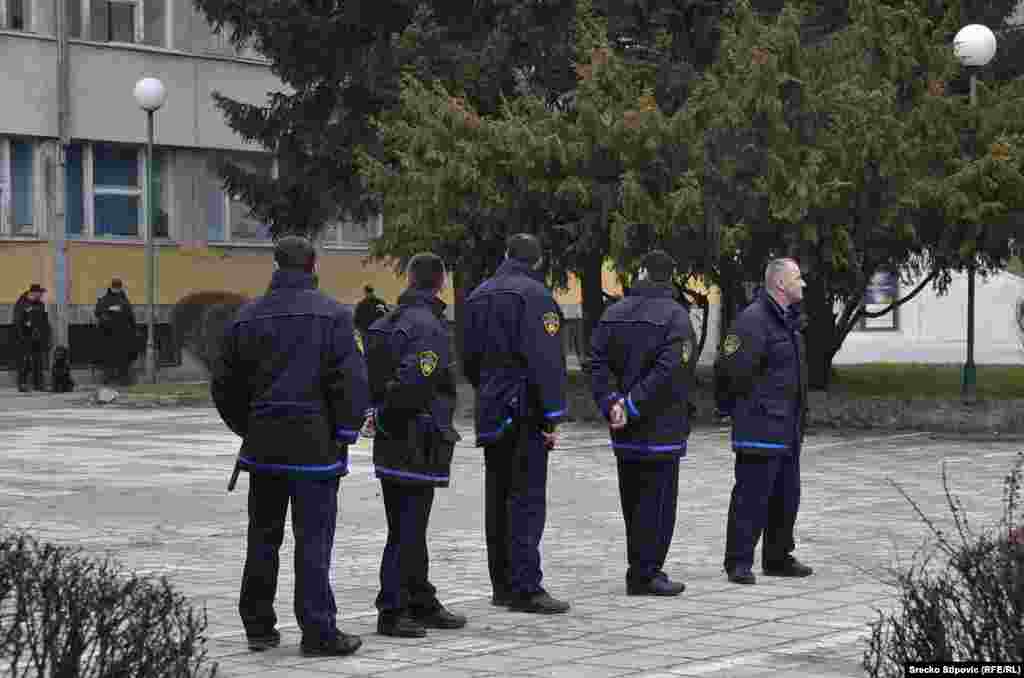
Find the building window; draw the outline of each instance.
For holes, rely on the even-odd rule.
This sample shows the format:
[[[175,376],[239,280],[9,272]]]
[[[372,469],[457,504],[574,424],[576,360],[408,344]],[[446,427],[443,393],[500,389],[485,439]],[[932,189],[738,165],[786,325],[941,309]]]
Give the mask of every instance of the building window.
[[[69,38],[82,38],[82,0],[66,0],[66,19]]]
[[[11,236],[33,236],[37,231],[35,221],[38,190],[37,172],[38,164],[36,159],[37,145],[30,140],[13,138],[0,138],[0,234]]]
[[[83,147],[77,143],[67,146],[65,158],[65,217],[68,236],[82,237],[84,228],[84,186]]]
[[[221,160],[226,158],[230,162],[249,171],[269,178],[276,177],[277,173],[276,163],[273,157],[265,154],[251,153],[241,154],[237,153],[226,156],[215,154],[210,157],[207,166],[207,236],[209,242],[234,242],[269,243],[272,238],[269,225],[253,215],[250,207],[237,196],[230,195],[224,188],[218,169]]]
[[[372,239],[382,235],[382,216],[378,216],[361,222],[346,219],[329,225],[324,233],[323,242],[324,247],[333,247],[367,249]]]
[[[30,30],[30,21],[31,13],[29,4],[30,0],[0,0],[3,4],[4,14],[2,26],[7,29],[11,30],[24,31]]]
[[[132,0],[90,0],[90,36],[93,41],[133,43],[138,42],[142,32],[141,27],[138,23],[138,4]]]
[[[33,217],[35,165],[34,160],[34,144],[26,141],[11,141],[11,162],[12,200],[13,206],[12,233],[17,235],[34,234]]]
[[[206,30],[208,41],[203,51],[222,56],[229,56],[252,59],[261,59],[265,58],[255,48],[255,38],[251,38],[240,46],[235,46],[231,41],[230,37],[233,32],[232,24],[227,24],[216,34],[207,23]]]
[[[96,144],[89,147],[92,155],[91,171],[82,181],[91,196],[85,200],[86,205],[91,203],[91,213],[85,220],[92,228],[81,235],[102,238],[122,238],[145,239],[143,182],[145,174],[145,150],[135,146],[115,144]],[[154,221],[154,235],[158,238],[169,237],[163,173],[163,167],[166,162],[166,151],[155,149],[153,173]]]
[[[138,148],[111,144],[97,144],[94,148],[94,202],[95,236],[100,237],[127,237],[136,238],[140,237],[141,195],[141,186]]]
[[[143,17],[142,42],[148,45],[160,47],[165,46],[165,35],[167,28],[167,5],[169,0],[144,0],[142,8]]]

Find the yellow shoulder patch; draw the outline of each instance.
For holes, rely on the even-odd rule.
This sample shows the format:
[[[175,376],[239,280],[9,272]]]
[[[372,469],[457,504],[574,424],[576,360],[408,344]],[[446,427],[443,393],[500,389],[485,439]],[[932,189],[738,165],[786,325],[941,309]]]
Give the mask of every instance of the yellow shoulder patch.
[[[365,354],[364,344],[362,334],[359,330],[354,330],[354,338],[357,349],[361,354]]]
[[[685,364],[689,363],[693,348],[691,340],[686,340],[682,343],[681,352],[681,363],[685,365]]]
[[[557,313],[550,311],[543,314],[542,319],[545,332],[550,336],[555,336],[558,332],[560,328],[560,319]]]
[[[741,340],[736,334],[728,334],[723,342],[722,351],[724,356],[730,356],[736,353],[741,346]]]
[[[418,354],[418,363],[421,374],[425,377],[429,377],[435,370],[439,361],[439,357],[435,352],[427,350],[429,351],[423,351]]]

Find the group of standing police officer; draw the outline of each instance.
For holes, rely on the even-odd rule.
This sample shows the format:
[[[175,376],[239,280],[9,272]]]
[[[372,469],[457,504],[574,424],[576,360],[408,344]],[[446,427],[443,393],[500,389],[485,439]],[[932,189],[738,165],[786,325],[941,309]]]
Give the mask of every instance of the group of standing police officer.
[[[239,608],[251,650],[263,650],[281,643],[273,607],[287,506],[291,502],[296,572],[295,610],[305,655],[347,655],[359,649],[362,640],[338,630],[329,574],[336,523],[339,478],[348,473],[348,446],[356,441],[361,427],[374,434],[373,461],[384,499],[388,536],[381,563],[377,631],[385,635],[422,638],[429,629],[460,629],[467,620],[442,606],[428,575],[427,526],[436,487],[448,487],[455,442],[456,374],[440,296],[448,278],[442,259],[428,252],[414,256],[407,267],[408,285],[395,308],[358,333],[348,310],[316,289],[316,256],[309,240],[287,235],[275,247],[275,271],[267,294],[242,308],[227,330],[210,389],[223,420],[243,441],[236,468],[250,472],[248,541]],[[475,445],[485,448],[485,532],[494,605],[529,613],[558,614],[571,607],[544,590],[539,547],[545,524],[548,457],[557,440],[557,426],[566,414],[566,374],[561,311],[544,283],[542,248],[534,236],[520,233],[508,239],[505,263],[466,299],[463,371],[475,390]],[[609,423],[617,464],[628,552],[627,591],[630,595],[678,595],[686,588],[662,571],[674,530],[680,460],[686,453],[694,335],[687,310],[674,299],[674,260],[658,250],[644,258],[637,285],[603,314],[592,340],[592,394]],[[799,448],[805,417],[806,369],[799,327],[789,320],[802,283],[795,261],[769,264],[761,307],[741,314],[716,366],[731,386],[737,460],[725,566],[731,582],[752,583],[752,553],[763,530],[765,574],[805,577],[811,571],[792,557],[792,533],[799,493]]]

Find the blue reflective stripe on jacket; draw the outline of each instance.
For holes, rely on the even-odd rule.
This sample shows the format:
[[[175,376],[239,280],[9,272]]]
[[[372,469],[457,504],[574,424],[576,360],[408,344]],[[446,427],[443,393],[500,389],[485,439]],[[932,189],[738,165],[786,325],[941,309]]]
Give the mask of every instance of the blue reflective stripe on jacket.
[[[390,477],[431,482],[449,482],[449,474],[433,473],[420,473],[389,468],[379,466],[375,466],[375,473],[378,478],[385,478]]]
[[[328,478],[347,475],[349,471],[347,453],[335,463],[324,465],[298,465],[263,463],[257,462],[250,458],[240,455],[238,459],[241,467],[246,470],[274,474],[305,477],[305,478],[320,477]]]

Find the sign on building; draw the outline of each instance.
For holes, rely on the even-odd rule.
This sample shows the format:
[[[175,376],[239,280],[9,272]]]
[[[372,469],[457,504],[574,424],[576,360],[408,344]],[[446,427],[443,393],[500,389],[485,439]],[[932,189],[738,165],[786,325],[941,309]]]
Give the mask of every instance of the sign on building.
[[[879,272],[874,274],[867,288],[864,299],[864,309],[868,312],[877,312],[883,310],[899,299],[899,278],[897,274],[892,272]],[[894,310],[880,317],[875,318],[867,317],[863,318],[863,330],[897,330],[897,310]]]

